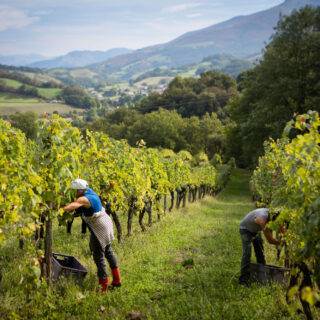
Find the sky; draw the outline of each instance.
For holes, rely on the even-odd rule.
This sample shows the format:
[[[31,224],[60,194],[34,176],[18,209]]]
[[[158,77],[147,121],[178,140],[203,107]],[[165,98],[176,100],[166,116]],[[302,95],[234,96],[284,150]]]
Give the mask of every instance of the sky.
[[[249,14],[266,9],[284,2],[284,0],[150,0],[13,0],[0,0],[0,54],[20,54],[35,53],[51,57],[64,54],[73,50],[107,50],[112,48],[121,47],[136,49],[169,41],[186,32],[203,28],[226,20],[236,16]]]

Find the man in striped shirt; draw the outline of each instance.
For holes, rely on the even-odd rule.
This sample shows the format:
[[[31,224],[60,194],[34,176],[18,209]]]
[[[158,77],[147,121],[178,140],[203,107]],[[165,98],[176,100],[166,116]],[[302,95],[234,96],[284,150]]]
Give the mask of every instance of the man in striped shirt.
[[[106,292],[109,284],[106,268],[105,259],[106,258],[112,271],[113,280],[111,285],[114,287],[120,287],[121,285],[120,272],[117,261],[112,249],[111,245],[114,238],[112,220],[103,207],[99,196],[91,189],[86,181],[81,179],[77,179],[72,182],[71,188],[77,190],[77,198],[75,201],[64,207],[65,212],[71,212],[80,208],[81,208],[82,218],[88,226],[91,233],[90,240],[90,247],[92,251],[94,260],[98,271],[99,283],[101,286],[101,291]]]

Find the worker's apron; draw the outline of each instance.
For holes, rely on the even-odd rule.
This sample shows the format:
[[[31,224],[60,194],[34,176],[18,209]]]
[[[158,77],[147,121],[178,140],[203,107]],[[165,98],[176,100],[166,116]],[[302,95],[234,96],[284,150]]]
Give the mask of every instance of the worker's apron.
[[[114,239],[113,225],[110,217],[106,212],[104,208],[99,212],[95,213],[94,212],[93,216],[87,217],[83,215],[82,214],[82,219],[85,221],[89,228],[94,234],[98,240],[101,245],[102,249],[105,250],[106,246],[110,244]]]

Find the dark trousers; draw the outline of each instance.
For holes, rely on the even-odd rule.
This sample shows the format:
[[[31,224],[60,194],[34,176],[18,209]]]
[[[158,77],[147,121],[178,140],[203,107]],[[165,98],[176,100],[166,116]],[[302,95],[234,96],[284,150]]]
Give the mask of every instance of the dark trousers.
[[[70,234],[71,234],[72,226],[74,219],[73,217],[72,220],[67,221],[67,233]],[[82,220],[81,228],[81,232],[82,234],[86,234],[87,228],[87,226],[84,220]]]
[[[106,258],[111,269],[113,269],[117,267],[117,260],[112,248],[111,244],[107,245],[105,249],[106,250],[103,250],[100,243],[97,238],[94,234],[95,233],[91,232],[90,241],[90,248],[92,252],[94,261],[97,267],[97,274],[100,280],[101,279],[106,279],[108,274],[107,275],[107,271],[105,259]]]
[[[266,264],[264,253],[263,242],[260,231],[259,233],[252,233],[246,230],[240,229],[240,233],[242,242],[242,253],[241,268],[241,272],[239,280],[241,282],[248,282],[250,277],[250,268],[251,252],[252,248],[250,247],[252,243],[254,248],[257,263],[262,264]]]

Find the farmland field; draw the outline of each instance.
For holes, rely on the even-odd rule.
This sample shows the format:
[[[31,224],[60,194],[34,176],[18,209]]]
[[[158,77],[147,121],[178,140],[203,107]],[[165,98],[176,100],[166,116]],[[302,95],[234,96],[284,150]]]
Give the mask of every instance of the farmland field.
[[[79,109],[63,104],[57,103],[55,104],[44,102],[35,98],[28,98],[16,95],[4,93],[0,93],[0,115],[5,115],[12,114],[18,112],[23,112],[32,111],[41,114],[45,112],[52,113],[57,110],[60,113],[65,113],[76,110],[81,112],[83,109]]]
[[[135,84],[136,86],[140,86],[144,84],[151,86],[155,86],[160,84],[159,83],[163,80],[167,85],[172,79],[173,81],[173,77],[149,77],[151,78],[147,78],[136,83]]]
[[[56,88],[38,88],[38,91],[41,96],[47,99],[53,99],[57,97],[60,94],[61,90],[62,89]]]

